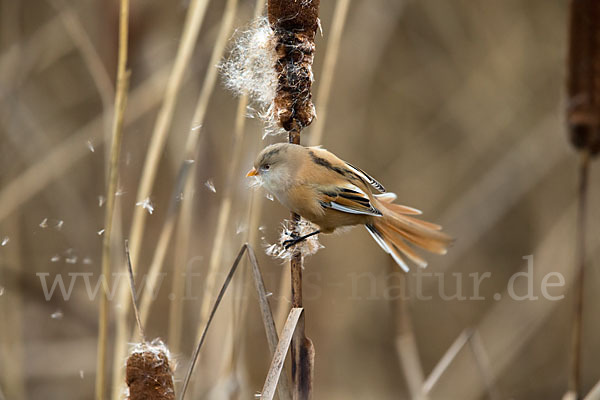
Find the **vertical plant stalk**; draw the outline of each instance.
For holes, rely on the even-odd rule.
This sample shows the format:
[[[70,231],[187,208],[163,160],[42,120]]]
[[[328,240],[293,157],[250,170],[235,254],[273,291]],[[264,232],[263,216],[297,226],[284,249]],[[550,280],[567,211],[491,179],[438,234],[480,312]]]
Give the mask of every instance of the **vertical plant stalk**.
[[[483,343],[480,333],[476,329],[468,342],[469,345],[479,371],[486,388],[488,399],[493,400],[499,400],[503,398],[495,382],[496,380],[493,374],[490,360]]]
[[[582,348],[583,312],[584,286],[584,282],[586,262],[586,243],[585,224],[587,212],[587,194],[589,171],[589,152],[583,151],[580,162],[579,177],[577,217],[576,240],[576,265],[577,271],[575,276],[574,295],[574,311],[571,342],[571,364],[570,368],[571,374],[569,378],[569,391],[574,394],[577,399],[581,398],[582,394],[581,380]]]
[[[184,151],[187,159],[194,159],[199,152],[200,136],[210,101],[218,76],[218,70],[216,66],[223,57],[227,43],[232,31],[234,19],[238,8],[238,0],[227,0],[219,32],[211,56],[205,80],[204,79],[202,90],[196,105]],[[186,181],[183,203],[180,215],[180,224],[178,234],[178,251],[186,260],[192,233],[191,223],[193,216],[193,197],[189,194],[193,192],[197,169],[193,168]],[[200,317],[196,335],[199,338],[205,324],[209,317],[210,307],[210,300],[214,294],[219,265],[211,261],[206,277],[206,287],[201,304]],[[220,211],[219,223],[223,223],[222,219],[228,214],[231,207],[231,197]],[[226,226],[218,225],[215,239],[222,243],[224,238]],[[217,242],[215,246],[221,246]]]
[[[316,102],[319,106],[319,117],[313,124],[309,137],[309,146],[315,146],[321,144],[327,115],[327,107],[329,100],[333,79],[333,75],[338,58],[343,29],[347,20],[348,11],[351,0],[337,0],[333,18],[332,27],[327,44],[324,62],[322,70],[316,98]],[[281,302],[277,310],[277,316],[276,321],[283,325],[289,312],[289,306],[286,302]],[[285,293],[289,291],[290,280],[289,271],[283,271],[279,287],[279,293]]]
[[[187,13],[181,40],[165,92],[164,100],[158,115],[145,161],[136,201],[142,201],[150,196],[155,177],[173,116],[177,97],[183,81],[186,68],[191,58],[209,1],[210,0],[192,0]],[[138,206],[135,210],[130,236],[131,244],[131,257],[135,267],[139,254],[145,223],[146,211]]]
[[[118,178],[118,164],[120,156],[123,128],[124,113],[126,105],[129,76],[127,69],[128,35],[129,0],[121,0],[120,7],[119,40],[119,48],[117,78],[117,88],[115,96],[115,114],[112,129],[112,142],[110,152],[110,162],[108,170],[107,200],[106,204],[105,227],[102,249],[102,275],[101,280],[105,285],[110,276],[110,265],[112,252],[111,243],[111,236],[113,216],[114,211]],[[106,349],[108,325],[108,310],[109,306],[107,293],[109,289],[106,284],[101,292],[101,297],[99,315],[99,323],[95,396],[97,400],[105,400],[105,383]]]
[[[289,0],[268,0],[268,18],[275,35],[278,62],[274,65],[278,76],[278,84],[272,108],[273,116],[280,126],[287,131],[289,143],[300,144],[301,130],[312,122],[315,116],[311,90],[313,77],[312,68],[314,49],[314,38],[319,25],[318,14],[320,0],[293,1]],[[312,393],[314,361],[314,349],[312,341],[305,336],[305,317],[302,313],[292,339],[291,355],[292,365],[293,397],[296,400],[310,399]],[[291,258],[290,265],[291,273],[292,307],[303,308],[302,283],[303,258],[300,250],[296,249]],[[292,213],[293,230],[298,234],[299,215]]]
[[[186,68],[191,58],[204,17],[210,0],[191,0],[184,25],[181,39],[166,88],[163,102],[158,114],[148,149],[137,194],[136,201],[143,201],[150,196],[173,116],[177,97],[183,82]],[[129,304],[126,300],[128,290],[123,284],[118,291],[118,301],[122,306],[118,313],[117,330],[117,338],[115,346],[113,365],[113,398],[117,398],[119,394],[119,387],[123,379],[122,361],[125,356],[128,337],[127,318],[129,311]],[[139,264],[138,259],[143,237],[146,218],[146,211],[141,207],[136,207],[129,236],[131,248],[131,257],[134,268]]]
[[[244,93],[239,97],[236,113],[231,162],[228,169],[225,190],[219,209],[217,224],[217,230],[210,255],[209,270],[216,270],[221,263],[225,241],[225,235],[230,224],[230,220],[234,203],[234,195],[235,181],[240,178],[237,174],[243,151],[243,138],[246,125],[246,116],[249,97]],[[242,331],[241,326],[236,326],[241,319],[240,317],[245,309],[245,301],[233,301],[230,323],[231,331],[236,333],[228,337],[223,353],[229,359],[225,359],[220,376],[231,376],[238,363],[238,349]],[[253,21],[259,18],[263,11],[266,0],[256,0],[253,15]],[[239,298],[243,298],[244,284],[239,284],[233,287]],[[244,241],[248,242],[247,236]]]
[[[435,366],[427,378],[424,382],[422,391],[424,396],[428,396],[437,384],[442,376],[448,369],[459,353],[469,341],[473,334],[473,330],[469,328],[462,331]]]
[[[391,302],[395,333],[395,347],[398,359],[400,362],[409,391],[412,399],[426,400],[426,396],[422,395],[422,389],[424,382],[424,375],[422,366],[420,360],[409,308],[408,300],[401,295]],[[406,279],[404,273],[397,271],[397,264],[390,264],[391,270],[391,278],[388,282],[388,290],[392,290],[392,287],[406,287]]]
[[[95,85],[101,100],[104,110],[106,119],[113,105],[114,91],[110,77],[91,39],[87,33],[82,23],[73,10],[67,5],[65,0],[49,0],[49,2],[57,11],[58,15],[73,43],[78,49]]]
[[[572,0],[570,12],[570,33],[568,65],[569,71],[567,87],[568,93],[567,122],[571,144],[579,151],[581,159],[579,175],[576,245],[576,279],[574,287],[574,312],[571,342],[571,359],[568,394],[576,398],[582,398],[581,386],[584,279],[586,264],[586,235],[585,223],[587,214],[586,203],[590,158],[600,152],[600,2],[593,0]]]
[[[145,334],[144,325],[140,316],[139,308],[137,303],[138,301],[138,297],[137,292],[135,286],[133,269],[131,261],[128,243],[129,242],[125,241],[125,249],[127,265],[132,301],[135,316],[137,324],[138,331],[141,337],[143,342],[146,342],[146,338]]]
[[[331,31],[327,43],[327,50],[324,57],[324,61],[317,92],[316,103],[319,107],[319,117],[311,129],[309,140],[309,146],[315,146],[321,144],[326,120],[328,106],[334,75],[335,68],[337,63],[342,35],[347,18],[351,0],[337,0],[333,18]]]
[[[228,0],[225,9],[217,39],[209,62],[209,66],[197,104],[184,150],[186,159],[194,159],[198,152],[198,146],[200,139],[201,126],[204,122],[210,99],[216,83],[218,75],[218,71],[215,66],[223,56],[227,42],[233,26],[234,19],[238,6],[238,0]],[[192,209],[191,204],[193,198],[191,195],[195,179],[196,169],[193,167],[188,175],[184,193],[183,205],[180,215],[180,222],[192,220]],[[185,258],[188,251],[191,233],[190,231],[191,227],[188,222],[187,224],[180,224],[180,231],[178,238],[181,243],[182,254]],[[212,292],[216,278],[216,269],[211,276],[211,271],[208,272],[207,279],[207,290]],[[210,304],[205,304],[203,300],[201,313],[205,318],[200,318],[205,322],[210,310]],[[198,326],[198,334],[200,335],[203,323]],[[204,300],[208,299],[205,295]],[[209,282],[213,283],[212,287]]]
[[[275,355],[280,342],[276,331],[271,309],[269,305],[267,292],[264,285],[264,281],[253,249],[248,243],[244,243],[240,249],[224,281],[211,309],[209,316],[198,339],[198,343],[191,358],[191,362],[184,379],[182,389],[180,393],[179,400],[183,400],[190,382],[193,371],[199,357],[200,352],[213,319],[245,252],[252,267],[252,275],[258,297],[258,301],[270,351],[272,355]],[[282,379],[279,383],[277,390],[281,400],[287,400],[290,398],[286,380]]]
[[[21,223],[22,219],[21,215],[14,215],[1,226],[11,233],[11,239],[10,246],[2,249],[2,256],[0,272],[0,291],[5,291],[0,302],[0,319],[4,327],[0,344],[0,365],[4,366],[0,377],[0,399],[11,399],[22,400],[27,399],[26,381],[25,354],[24,307],[23,294],[19,289],[19,277],[22,272],[23,259],[20,245],[23,238]],[[1,391],[4,391],[4,398]]]
[[[140,343],[136,343],[129,356],[126,363],[126,381],[129,391],[127,400],[145,400],[150,399],[175,400],[173,373],[173,363],[170,359],[170,353],[168,349],[160,339],[155,339],[151,343],[147,342],[137,302],[138,297],[136,291],[132,264],[127,240],[125,243],[125,249],[132,302],[138,330],[142,340]]]

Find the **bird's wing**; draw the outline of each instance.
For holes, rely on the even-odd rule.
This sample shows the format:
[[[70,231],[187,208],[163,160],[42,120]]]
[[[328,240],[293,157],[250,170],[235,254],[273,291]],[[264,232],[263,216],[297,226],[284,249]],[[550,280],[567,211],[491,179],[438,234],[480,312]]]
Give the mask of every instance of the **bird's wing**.
[[[373,206],[369,197],[362,189],[350,183],[345,183],[338,186],[318,189],[321,195],[320,202],[322,207],[353,214],[361,214],[375,216],[382,216],[381,212]]]
[[[383,185],[365,172],[359,168],[352,165],[346,162],[346,166],[355,174],[379,191],[379,192],[383,193],[387,192]]]
[[[314,163],[330,170],[347,179],[354,180],[358,180],[365,183],[366,185],[370,185],[378,191],[382,193],[386,193],[386,190],[382,184],[361,169],[350,164],[340,159],[332,153],[318,146],[309,147],[309,155]]]

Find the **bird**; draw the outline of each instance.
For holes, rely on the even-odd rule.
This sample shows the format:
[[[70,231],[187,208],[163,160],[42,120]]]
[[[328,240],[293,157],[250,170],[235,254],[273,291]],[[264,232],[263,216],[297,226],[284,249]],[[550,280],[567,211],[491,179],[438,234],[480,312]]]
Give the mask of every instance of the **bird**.
[[[361,169],[339,158],[331,152],[319,147],[309,147],[288,143],[278,143],[267,146],[257,156],[252,169],[245,176],[256,177],[265,190],[275,197],[285,207],[316,225],[318,229],[306,235],[287,240],[283,244],[287,249],[319,233],[327,234],[345,226],[363,225],[381,248],[405,271],[409,271],[407,259],[421,267],[427,267],[425,259],[415,251],[416,247],[438,254],[445,254],[453,239],[442,231],[442,226],[414,217],[422,213],[418,209],[394,203],[397,197],[394,193],[387,192],[383,185]]]

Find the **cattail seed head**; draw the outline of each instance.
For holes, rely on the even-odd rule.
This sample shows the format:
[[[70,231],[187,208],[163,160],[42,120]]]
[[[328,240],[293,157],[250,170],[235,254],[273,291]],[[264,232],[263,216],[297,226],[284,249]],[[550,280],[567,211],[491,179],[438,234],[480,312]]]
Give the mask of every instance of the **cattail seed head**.
[[[298,131],[311,124],[316,114],[312,99],[311,89],[313,80],[312,67],[315,47],[314,38],[319,25],[318,13],[319,1],[298,1],[276,0],[268,2],[268,18],[275,35],[277,60],[274,67],[278,77],[276,93],[273,103],[273,113],[280,126],[287,131]]]
[[[567,123],[571,142],[578,150],[586,149],[593,155],[600,152],[600,3],[596,0],[571,0],[569,61],[568,62],[569,71],[567,87],[568,93]]]
[[[133,400],[175,400],[173,380],[174,364],[171,360],[169,351],[163,342],[159,339],[155,339],[150,343],[144,342],[136,344],[132,350],[126,364],[126,381],[129,391],[128,399]]]

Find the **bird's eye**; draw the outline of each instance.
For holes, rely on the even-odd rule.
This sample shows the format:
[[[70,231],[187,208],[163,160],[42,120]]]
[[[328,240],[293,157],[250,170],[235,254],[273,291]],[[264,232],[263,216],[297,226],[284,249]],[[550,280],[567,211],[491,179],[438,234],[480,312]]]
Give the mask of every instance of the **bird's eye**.
[[[270,164],[264,164],[262,167],[262,168],[264,171],[268,171],[270,168],[271,167]]]

